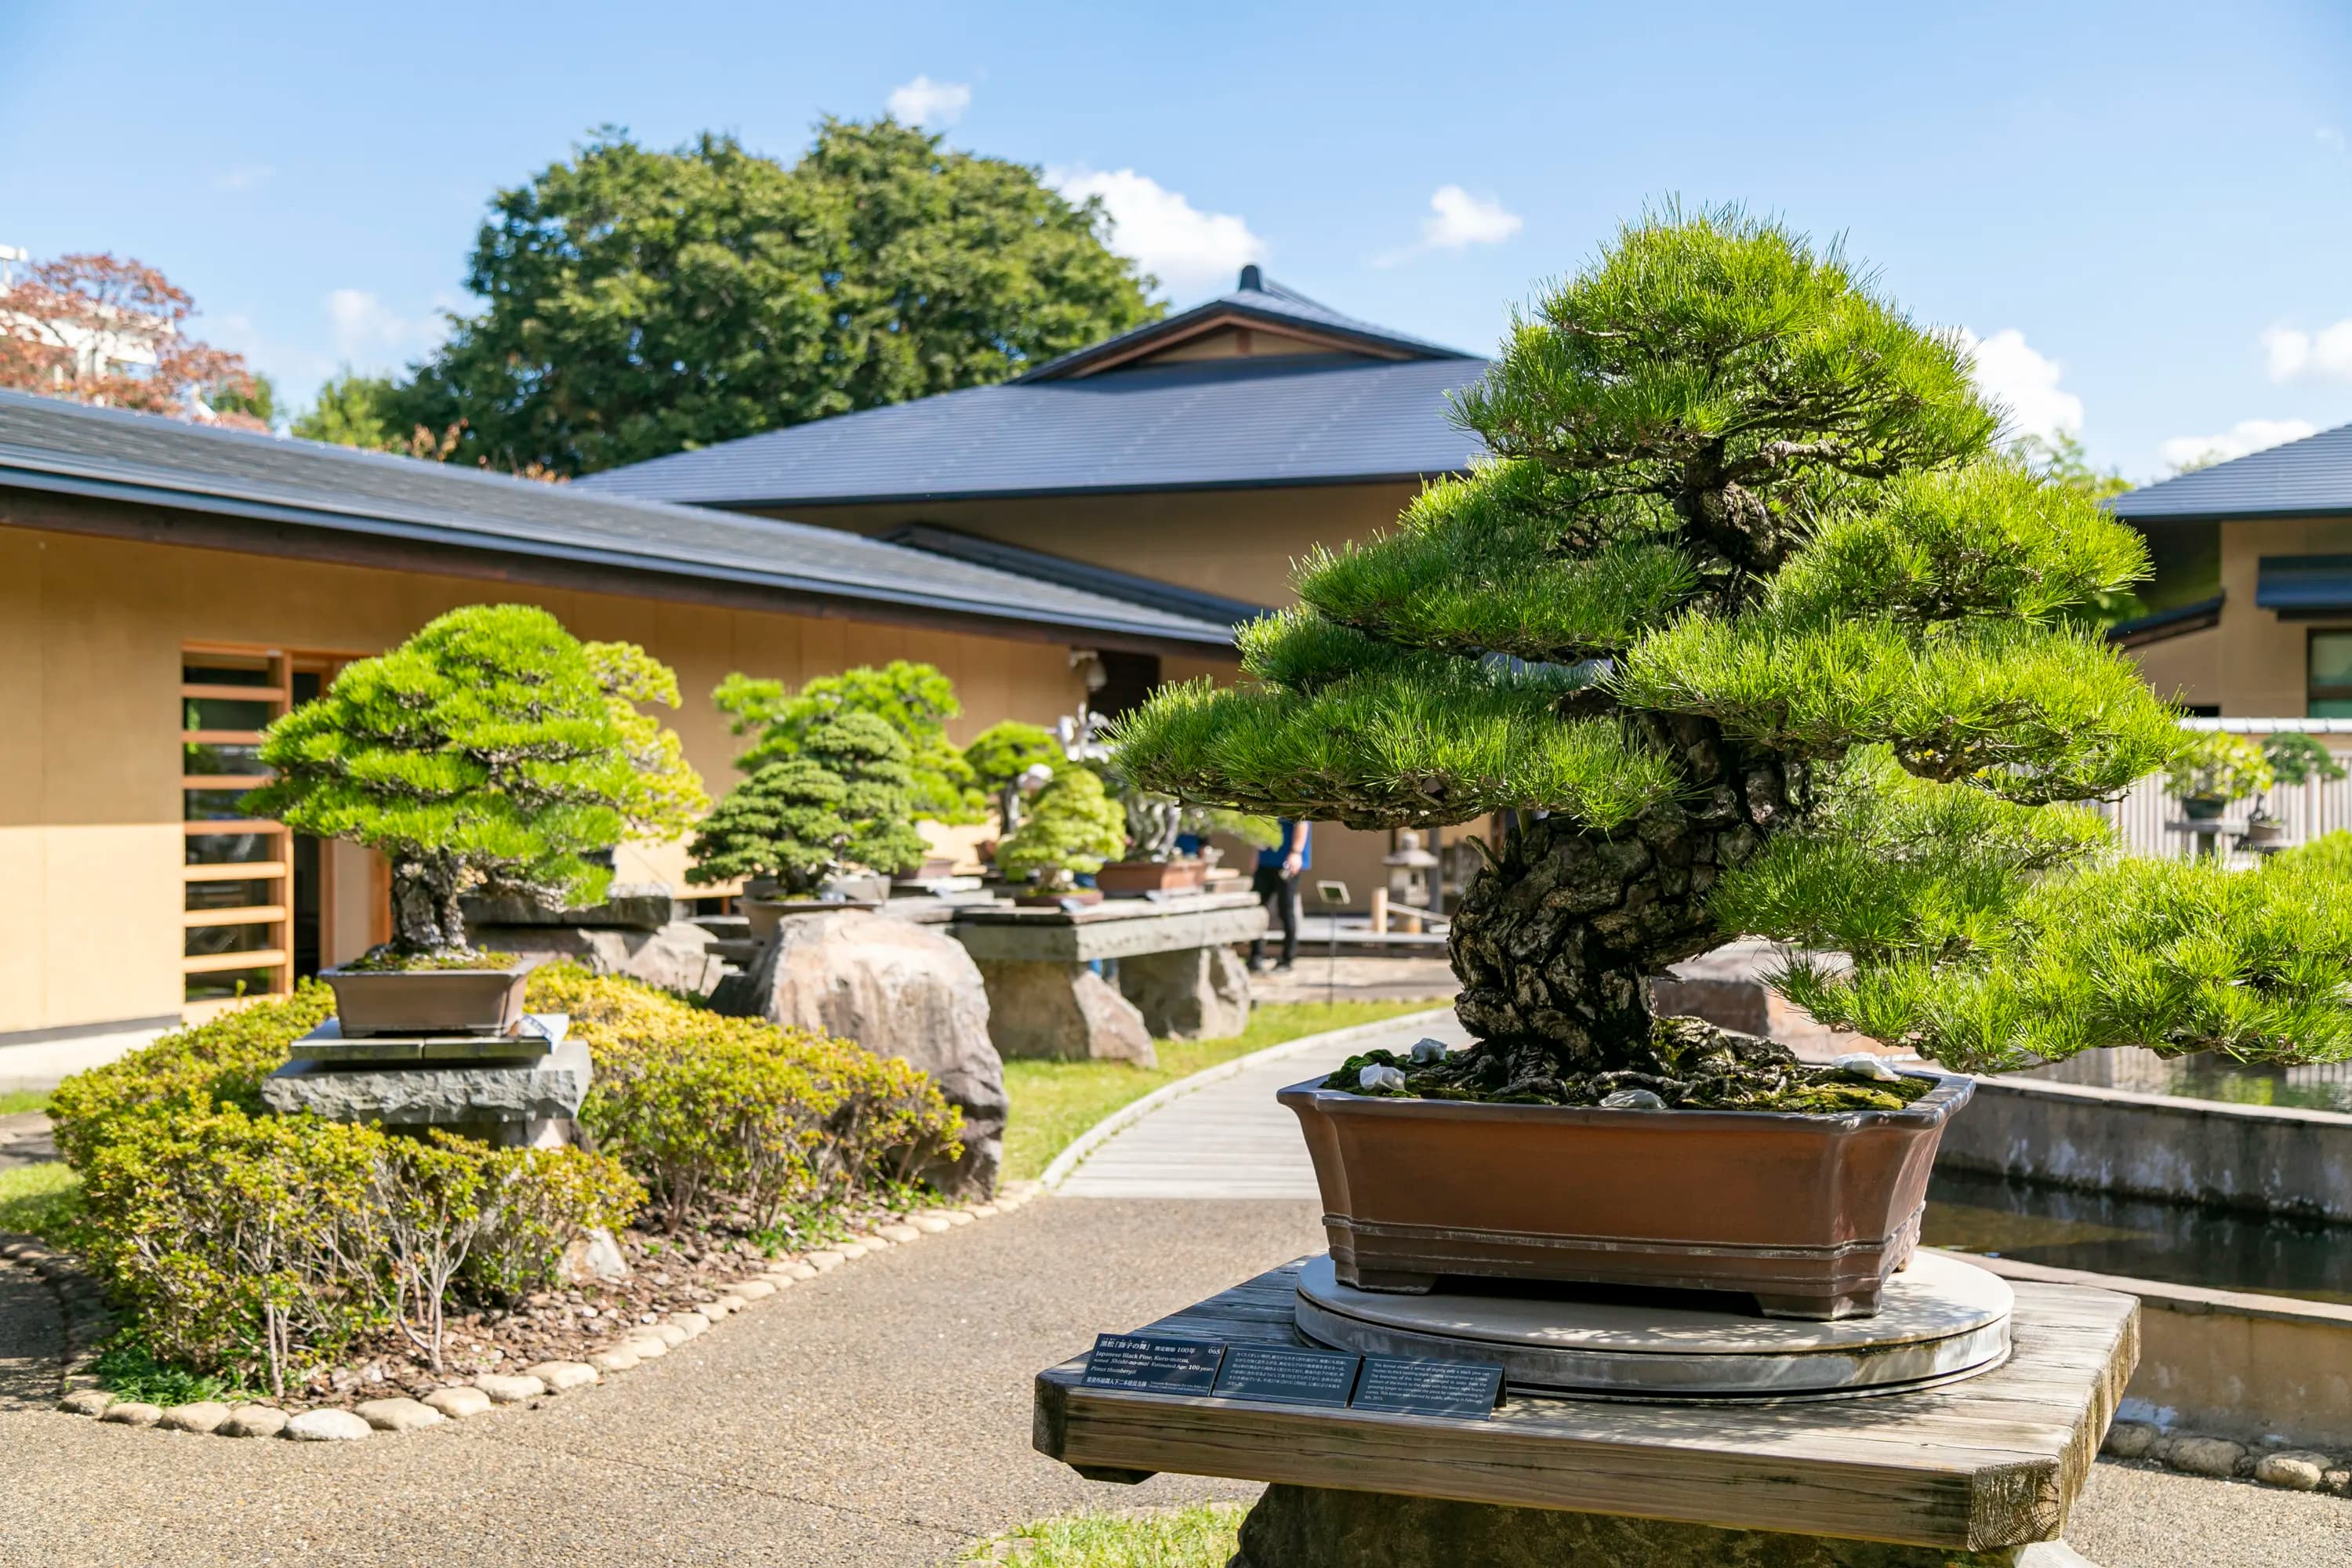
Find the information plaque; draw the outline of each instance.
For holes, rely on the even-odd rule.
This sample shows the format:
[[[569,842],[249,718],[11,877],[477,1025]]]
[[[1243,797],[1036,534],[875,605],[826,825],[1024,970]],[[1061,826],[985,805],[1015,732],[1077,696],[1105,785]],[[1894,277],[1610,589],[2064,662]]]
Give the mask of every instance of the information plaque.
[[[1276,1403],[1339,1407],[1347,1406],[1363,1358],[1355,1354],[1263,1344],[1228,1344],[1213,1391],[1217,1395]]]
[[[1227,1347],[1215,1342],[1136,1335],[1098,1334],[1084,1377],[1085,1385],[1150,1393],[1206,1394],[1213,1391]]]
[[[1441,1360],[1366,1356],[1352,1401],[1351,1408],[1407,1414],[1477,1418],[1491,1415],[1499,1396],[1504,1369],[1498,1364]]]

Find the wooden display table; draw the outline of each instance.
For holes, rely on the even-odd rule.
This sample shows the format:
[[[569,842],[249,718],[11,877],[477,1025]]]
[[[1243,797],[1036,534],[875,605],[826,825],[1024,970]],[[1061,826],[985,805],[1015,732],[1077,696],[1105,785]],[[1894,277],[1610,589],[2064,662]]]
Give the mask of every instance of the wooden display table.
[[[949,931],[964,944],[986,981],[992,1011],[991,1036],[1003,1057],[1152,1061],[1151,1037],[1220,1037],[1241,1033],[1248,1022],[1247,977],[1230,948],[1264,933],[1266,915],[1252,894],[1203,892],[1157,899],[1119,899],[1065,909],[996,905],[956,910]],[[1118,961],[1118,984],[1115,990],[1090,965],[1102,959]]]
[[[1243,1530],[1246,1568],[1417,1568],[1421,1564],[1548,1564],[1564,1568],[1734,1563],[1762,1568],[1955,1568],[1958,1565],[2080,1562],[2062,1547],[2022,1549],[2059,1538],[2137,1357],[2137,1301],[2116,1292],[2018,1281],[2011,1355],[1998,1370],[1926,1392],[1830,1400],[1648,1403],[1506,1395],[1490,1417],[1443,1417],[1085,1386],[1086,1356],[1041,1373],[1035,1382],[1034,1446],[1093,1479],[1136,1482],[1161,1470],[1276,1482]],[[1293,1323],[1299,1263],[1278,1268],[1136,1332],[1237,1344],[1310,1345]]]

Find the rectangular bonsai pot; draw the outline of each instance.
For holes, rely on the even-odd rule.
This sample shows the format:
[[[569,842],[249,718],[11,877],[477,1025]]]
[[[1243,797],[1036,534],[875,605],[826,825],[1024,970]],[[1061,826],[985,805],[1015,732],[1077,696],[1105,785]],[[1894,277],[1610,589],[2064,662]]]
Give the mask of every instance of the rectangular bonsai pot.
[[[328,968],[319,975],[335,993],[340,1027],[345,1037],[393,1034],[504,1034],[520,1018],[529,964],[518,963],[503,968],[382,971]]]
[[[1423,1291],[1443,1276],[1752,1293],[1765,1315],[1822,1320],[1874,1314],[1883,1283],[1907,1262],[1916,1243],[1928,1178],[1943,1124],[1973,1093],[1968,1078],[1927,1071],[1937,1086],[1906,1110],[1818,1115],[1777,1112],[1620,1110],[1370,1097],[1297,1083],[1277,1095],[1299,1118],[1316,1170],[1332,1258],[1341,1282],[1370,1290]]]
[[[1196,890],[1205,887],[1209,867],[1205,859],[1191,858],[1161,862],[1149,861],[1107,863],[1096,874],[1097,886],[1108,896],[1138,895],[1154,891]]]

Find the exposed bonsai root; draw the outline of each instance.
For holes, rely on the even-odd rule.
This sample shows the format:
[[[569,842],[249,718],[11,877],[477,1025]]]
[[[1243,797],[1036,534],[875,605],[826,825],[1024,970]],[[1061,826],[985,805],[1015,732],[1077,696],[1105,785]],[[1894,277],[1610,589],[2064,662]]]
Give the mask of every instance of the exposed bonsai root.
[[[1931,1079],[1906,1076],[1892,1082],[1858,1076],[1848,1069],[1803,1064],[1778,1042],[1722,1028],[1693,1016],[1654,1019],[1648,1040],[1599,1062],[1567,1061],[1539,1042],[1488,1040],[1427,1063],[1379,1049],[1349,1058],[1321,1087],[1372,1096],[1593,1107],[1621,1090],[1643,1090],[1655,1096],[1664,1109],[1779,1110],[1820,1113],[1902,1109],[1933,1089]],[[1365,1089],[1361,1078],[1366,1067],[1391,1068],[1402,1075],[1402,1087]]]

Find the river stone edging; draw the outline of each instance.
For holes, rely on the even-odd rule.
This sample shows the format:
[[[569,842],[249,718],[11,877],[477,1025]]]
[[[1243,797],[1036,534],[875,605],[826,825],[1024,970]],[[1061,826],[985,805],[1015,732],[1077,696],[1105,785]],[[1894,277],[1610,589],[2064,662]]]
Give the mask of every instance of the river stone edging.
[[[327,1405],[291,1415],[271,1405],[205,1402],[163,1409],[120,1398],[101,1387],[91,1371],[98,1342],[117,1326],[96,1285],[64,1255],[33,1237],[0,1232],[0,1258],[35,1271],[57,1295],[65,1329],[58,1408],[63,1413],[117,1425],[230,1437],[275,1436],[292,1440],[340,1442],[461,1423],[507,1405],[538,1406],[565,1392],[586,1387],[655,1359],[740,1312],[868,1253],[905,1245],[1018,1208],[1044,1192],[1036,1181],[1009,1182],[992,1200],[917,1212],[837,1244],[770,1262],[734,1282],[709,1282],[719,1292],[717,1300],[625,1331],[614,1343],[583,1362],[551,1362],[446,1385],[421,1399],[392,1398],[367,1401],[352,1411]]]

